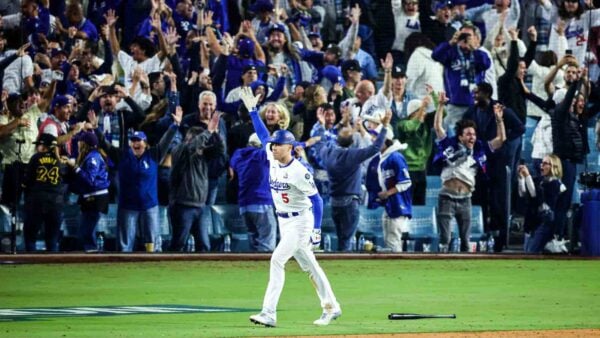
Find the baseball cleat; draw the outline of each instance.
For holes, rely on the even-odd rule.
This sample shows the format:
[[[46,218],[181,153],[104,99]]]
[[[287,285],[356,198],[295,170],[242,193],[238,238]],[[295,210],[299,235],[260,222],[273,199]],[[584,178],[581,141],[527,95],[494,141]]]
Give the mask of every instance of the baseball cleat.
[[[341,309],[337,311],[331,312],[326,312],[322,313],[321,317],[313,322],[313,324],[320,326],[324,326],[329,325],[332,320],[335,320],[342,315]]]
[[[272,318],[270,317],[266,314],[261,312],[261,313],[255,315],[251,315],[249,318],[251,322],[256,324],[263,325],[266,327],[275,327],[276,325],[276,321]]]

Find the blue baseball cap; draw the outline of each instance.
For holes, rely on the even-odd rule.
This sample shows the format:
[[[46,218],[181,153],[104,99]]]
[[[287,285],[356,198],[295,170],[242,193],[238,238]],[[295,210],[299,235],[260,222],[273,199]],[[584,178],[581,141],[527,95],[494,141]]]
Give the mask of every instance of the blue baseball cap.
[[[287,32],[286,31],[285,26],[282,24],[272,24],[268,30],[268,34],[266,35],[270,35],[270,34],[275,31],[279,31],[283,33]]]
[[[273,3],[269,0],[257,0],[254,4],[250,5],[250,11],[255,12],[253,13],[265,12],[269,12],[273,11],[274,7]]]
[[[321,36],[319,32],[309,32],[307,36],[309,38],[319,38],[320,40]]]
[[[338,67],[332,65],[328,65],[322,69],[322,73],[323,77],[327,79],[333,84],[337,83],[341,83],[343,86],[345,83],[341,71]]]
[[[53,109],[55,108],[59,108],[64,106],[70,103],[70,101],[68,97],[63,95],[56,95],[53,99],[51,103],[51,111],[55,110]]]
[[[444,1],[439,1],[434,3],[434,12],[436,12],[436,11],[447,7],[451,8],[454,7],[454,2],[450,0],[442,0]]]
[[[142,131],[134,131],[132,135],[129,138],[129,140],[134,141],[147,141],[147,137],[146,134]]]

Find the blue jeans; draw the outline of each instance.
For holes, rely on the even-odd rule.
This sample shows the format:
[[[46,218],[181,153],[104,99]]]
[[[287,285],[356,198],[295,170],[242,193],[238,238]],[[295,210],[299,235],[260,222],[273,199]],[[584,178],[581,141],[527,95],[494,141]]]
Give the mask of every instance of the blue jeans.
[[[121,252],[129,252],[134,251],[137,228],[139,223],[142,232],[142,236],[144,243],[155,243],[155,249],[157,249],[156,242],[157,236],[161,234],[159,233],[158,214],[158,206],[153,207],[143,211],[137,211],[120,208],[118,210],[117,216],[118,238]]]
[[[549,220],[542,220],[542,222],[533,232],[527,243],[527,247],[524,249],[528,253],[532,253],[536,254],[542,252],[546,243],[552,239],[554,231],[552,224]]]
[[[216,179],[209,179],[208,190],[206,205],[215,205],[218,191],[219,180],[218,178]]]
[[[250,241],[250,250],[256,252],[271,252],[274,250],[276,242],[276,234],[277,224],[272,206],[268,206],[268,211],[264,212],[251,212],[247,211],[242,214],[245,223],[247,227]]]
[[[353,199],[350,205],[339,207],[332,207],[332,219],[335,224],[338,238],[338,251],[352,251],[353,249],[351,245],[351,238],[354,237],[358,226],[359,218],[359,200]]]
[[[100,217],[100,211],[82,211],[81,213],[79,237],[85,251],[89,250],[93,250],[97,249],[96,240],[96,228],[98,224]]]
[[[210,242],[208,232],[208,225],[201,222],[203,207],[193,207],[176,204],[169,207],[169,215],[171,219],[172,229],[172,237],[170,251],[182,251],[185,246],[192,229],[196,229],[197,235],[195,238],[196,247],[197,251],[210,251]]]
[[[571,207],[573,191],[577,174],[577,170],[576,163],[571,160],[561,158],[561,160],[563,171],[562,182],[567,190],[560,194],[557,201],[555,213],[555,225],[554,234],[555,234],[562,238],[565,236],[567,217],[567,213]]]

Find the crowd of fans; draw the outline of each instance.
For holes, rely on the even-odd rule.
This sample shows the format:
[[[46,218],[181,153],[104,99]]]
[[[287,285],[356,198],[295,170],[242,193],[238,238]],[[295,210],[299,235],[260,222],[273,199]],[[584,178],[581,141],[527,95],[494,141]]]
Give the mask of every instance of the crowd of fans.
[[[244,92],[260,96],[256,107],[270,133],[289,129],[297,140],[293,155],[309,168],[326,205],[332,210],[340,251],[349,251],[358,226],[360,205],[385,208],[383,226],[385,245],[394,251],[402,251],[401,234],[408,231],[412,206],[425,204],[427,175],[440,175],[442,185],[436,210],[440,234],[440,250],[448,249],[450,220],[457,218],[463,251],[468,251],[471,204],[482,205],[486,232],[495,238],[495,251],[505,249],[508,214],[520,212],[525,216],[526,252],[565,251],[567,213],[571,207],[578,165],[584,163],[591,147],[587,132],[600,102],[599,69],[600,13],[591,0],[492,0],[335,0],[240,0],[124,0],[4,0],[0,6],[0,75],[2,110],[0,117],[2,204],[8,213],[14,213],[23,194],[25,250],[32,251],[43,224],[47,251],[58,251],[62,211],[69,194],[79,195],[81,249],[92,252],[96,247],[96,225],[110,203],[117,203],[118,251],[133,251],[137,237],[144,243],[157,243],[159,234],[159,206],[168,206],[172,236],[169,251],[182,251],[190,234],[196,235],[197,251],[211,251],[208,228],[201,220],[204,207],[215,204],[221,177],[227,176],[227,203],[238,204],[249,231],[251,249],[271,252],[275,247],[276,227],[266,162],[255,149],[262,147],[243,101]],[[527,208],[511,210],[507,175],[514,186],[514,199]],[[532,143],[531,162],[522,163],[522,144]],[[537,123],[532,137],[524,139],[528,117]]]

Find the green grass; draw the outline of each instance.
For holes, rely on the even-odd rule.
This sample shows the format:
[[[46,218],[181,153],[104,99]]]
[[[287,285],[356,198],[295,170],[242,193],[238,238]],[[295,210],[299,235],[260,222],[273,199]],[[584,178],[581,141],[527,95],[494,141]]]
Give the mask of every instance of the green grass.
[[[269,329],[255,326],[248,321],[249,312],[209,314],[137,315],[86,317],[51,317],[30,321],[0,322],[0,337],[160,337],[308,335],[468,331],[600,328],[600,261],[522,260],[344,260],[321,261],[343,310],[343,316],[328,327],[317,328],[311,324],[320,314],[318,298],[307,277],[292,260],[286,267],[286,283],[279,305],[277,328]],[[254,262],[184,262],[0,266],[0,308],[6,308],[172,304],[260,309],[268,277],[268,261]],[[386,315],[391,312],[406,312],[444,314],[456,313],[457,319],[389,321]]]

